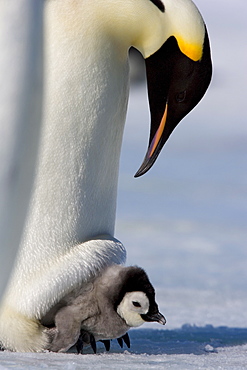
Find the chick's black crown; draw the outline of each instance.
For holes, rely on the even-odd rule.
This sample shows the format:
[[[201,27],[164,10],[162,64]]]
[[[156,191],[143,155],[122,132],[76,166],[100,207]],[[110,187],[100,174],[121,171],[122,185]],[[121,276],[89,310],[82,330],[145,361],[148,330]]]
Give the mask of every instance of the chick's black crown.
[[[158,312],[158,307],[155,301],[155,291],[146,273],[142,268],[135,266],[129,267],[123,269],[120,273],[121,286],[119,286],[115,296],[114,304],[115,311],[126,293],[136,291],[140,291],[145,293],[149,300],[149,310],[148,314],[153,314]]]

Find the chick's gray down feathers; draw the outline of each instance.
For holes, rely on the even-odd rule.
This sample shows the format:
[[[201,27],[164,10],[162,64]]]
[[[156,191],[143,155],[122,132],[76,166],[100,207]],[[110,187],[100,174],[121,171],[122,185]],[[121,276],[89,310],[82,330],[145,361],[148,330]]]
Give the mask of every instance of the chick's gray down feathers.
[[[104,341],[116,338],[123,337],[130,327],[126,322],[124,318],[120,316],[117,310],[127,293],[136,292],[143,292],[143,294],[149,302],[148,310],[139,316],[143,317],[143,321],[157,321],[163,324],[165,323],[164,317],[159,313],[157,304],[155,301],[155,292],[144,270],[136,266],[130,267],[125,267],[118,265],[113,265],[104,270],[103,273],[92,282],[83,287],[72,292],[63,299],[59,304],[52,308],[42,320],[43,325],[50,327],[47,331],[51,339],[51,343],[49,350],[56,352],[64,352],[77,343],[78,338],[92,338],[89,340],[85,340],[85,344],[89,344],[90,340],[100,340]],[[159,315],[160,320],[151,318],[156,316]]]

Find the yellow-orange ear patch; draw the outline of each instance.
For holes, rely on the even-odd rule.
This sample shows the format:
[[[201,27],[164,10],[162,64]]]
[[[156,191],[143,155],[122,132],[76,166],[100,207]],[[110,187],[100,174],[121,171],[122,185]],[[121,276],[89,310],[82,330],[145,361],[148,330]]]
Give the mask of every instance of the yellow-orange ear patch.
[[[202,48],[203,46],[201,44],[197,43],[189,43],[187,42],[181,37],[174,35],[177,41],[179,47],[182,53],[186,55],[189,58],[194,61],[199,61],[202,57],[202,52],[203,52]]]

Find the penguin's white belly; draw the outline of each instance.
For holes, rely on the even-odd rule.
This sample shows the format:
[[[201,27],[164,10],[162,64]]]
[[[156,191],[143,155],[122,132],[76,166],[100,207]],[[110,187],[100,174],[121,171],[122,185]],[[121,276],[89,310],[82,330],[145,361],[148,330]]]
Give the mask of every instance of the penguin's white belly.
[[[20,351],[36,351],[46,347],[46,337],[37,321],[57,302],[72,289],[94,277],[104,267],[113,263],[123,263],[125,259],[125,250],[122,244],[113,238],[115,219],[119,157],[127,105],[128,87],[128,74],[127,53],[122,61],[117,60],[119,57],[111,46],[103,44],[95,49],[100,34],[95,36],[88,49],[89,40],[85,37],[76,49],[74,45],[74,34],[66,31],[63,23],[52,7],[54,2],[47,2],[45,36],[44,106],[41,143],[33,195],[17,265],[0,315],[0,339],[5,347]],[[85,21],[82,26],[87,34],[88,23]],[[16,336],[16,327],[20,335]]]

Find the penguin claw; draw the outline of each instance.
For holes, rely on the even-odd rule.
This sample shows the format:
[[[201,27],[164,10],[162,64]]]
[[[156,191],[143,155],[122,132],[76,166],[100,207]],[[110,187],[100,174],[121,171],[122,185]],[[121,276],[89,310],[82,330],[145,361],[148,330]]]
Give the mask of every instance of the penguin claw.
[[[94,336],[91,334],[87,332],[83,331],[82,330],[77,341],[76,346],[75,344],[76,348],[78,354],[82,354],[83,352],[84,343],[89,344],[91,345],[91,349],[92,347],[94,353],[96,354],[97,352],[96,342]]]
[[[81,331],[80,335],[76,344],[76,349],[78,354],[83,354],[83,347],[84,342],[88,344],[90,344],[92,349],[95,354],[97,353],[96,341],[95,340],[94,335],[87,332]],[[123,344],[124,342],[129,349],[130,347],[130,339],[128,333],[126,333],[121,337],[117,338],[118,343],[121,348],[123,348]],[[104,345],[107,352],[110,350],[110,340],[100,340]]]
[[[94,353],[96,354],[97,352],[96,342],[94,337],[91,333],[90,335],[90,343]]]
[[[81,337],[81,335],[80,335],[76,344],[77,355],[78,354],[83,354],[83,341]]]
[[[123,348],[123,342],[125,343],[128,348],[130,348],[130,339],[128,333],[124,334],[122,337],[118,338],[117,339],[117,340],[121,348]]]
[[[117,339],[118,343],[121,348],[123,348],[123,341],[122,337],[118,338]]]
[[[128,333],[127,333],[123,335],[122,338],[128,348],[130,348],[130,339]]]
[[[110,350],[110,340],[101,340],[101,341],[104,345],[107,352]]]

